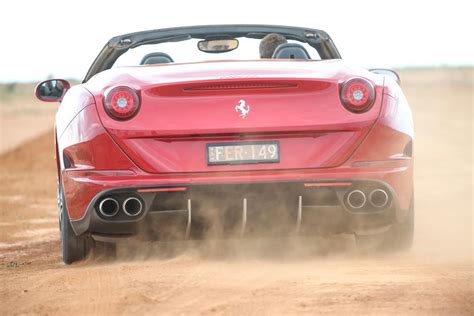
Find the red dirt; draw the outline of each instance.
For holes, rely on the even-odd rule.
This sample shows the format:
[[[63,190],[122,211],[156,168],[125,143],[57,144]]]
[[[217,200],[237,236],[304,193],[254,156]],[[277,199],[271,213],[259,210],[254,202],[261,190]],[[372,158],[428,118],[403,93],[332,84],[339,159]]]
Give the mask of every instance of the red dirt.
[[[338,236],[329,240],[319,239],[280,241],[213,241],[198,244],[186,243],[173,246],[153,245],[133,245],[119,249],[119,260],[112,262],[92,258],[71,266],[64,266],[60,260],[55,196],[56,184],[52,132],[29,141],[22,146],[0,156],[0,314],[157,314],[312,314],[319,313],[342,314],[437,314],[470,315],[474,314],[474,290],[472,192],[472,143],[473,71],[459,70],[417,71],[402,73],[403,86],[414,110],[416,129],[416,235],[414,248],[410,253],[371,257],[356,255],[351,236]]]

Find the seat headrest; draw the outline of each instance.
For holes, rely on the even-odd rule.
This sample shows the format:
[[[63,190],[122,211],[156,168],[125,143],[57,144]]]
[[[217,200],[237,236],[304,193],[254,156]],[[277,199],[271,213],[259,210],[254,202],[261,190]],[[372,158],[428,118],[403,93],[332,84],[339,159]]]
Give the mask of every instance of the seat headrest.
[[[153,52],[155,53],[150,53],[144,56],[140,63],[140,65],[160,64],[169,63],[173,63],[174,61],[173,60],[168,54],[160,52]]]
[[[285,44],[280,44],[275,50],[272,56],[272,58],[281,59],[300,59],[307,60],[311,59],[310,56],[306,50],[302,45],[295,43],[283,43]]]

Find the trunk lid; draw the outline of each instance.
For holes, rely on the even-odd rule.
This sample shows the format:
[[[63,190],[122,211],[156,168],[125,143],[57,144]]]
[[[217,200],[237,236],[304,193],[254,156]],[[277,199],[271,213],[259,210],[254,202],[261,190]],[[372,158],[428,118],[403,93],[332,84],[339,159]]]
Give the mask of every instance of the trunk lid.
[[[335,167],[346,161],[364,137],[379,115],[382,97],[383,82],[364,70],[349,68],[340,61],[311,61],[307,62],[291,61],[256,61],[252,62],[215,62],[115,69],[99,74],[86,84],[96,97],[98,111],[104,126],[127,155],[142,169],[151,173],[204,172],[243,170],[268,170]],[[206,144],[217,142],[243,142],[248,141],[279,141],[281,160],[277,163],[233,165],[208,165],[206,155]],[[130,121],[116,121],[107,116],[102,103],[102,92],[110,86],[124,84],[140,90],[141,106],[139,113]],[[376,87],[376,103],[367,113],[355,114],[344,109],[339,99],[339,85],[351,76],[361,76],[372,80]]]

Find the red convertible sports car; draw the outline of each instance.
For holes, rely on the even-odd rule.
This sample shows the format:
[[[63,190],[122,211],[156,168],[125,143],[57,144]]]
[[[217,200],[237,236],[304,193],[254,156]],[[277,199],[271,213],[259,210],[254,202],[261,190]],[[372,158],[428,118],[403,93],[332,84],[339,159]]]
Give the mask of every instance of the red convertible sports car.
[[[217,25],[163,29],[116,36],[108,42],[94,61],[82,83],[73,87],[65,80],[53,79],[41,82],[35,90],[40,100],[61,102],[56,118],[55,131],[58,178],[58,199],[63,261],[68,264],[84,258],[93,247],[111,250],[119,238],[143,238],[155,240],[192,239],[208,237],[244,237],[331,234],[353,234],[359,247],[398,250],[410,247],[414,228],[413,175],[413,126],[410,108],[400,88],[398,74],[386,69],[369,70],[345,64],[329,35],[321,30],[293,27],[258,25]],[[263,45],[273,53],[267,56],[260,54]]]

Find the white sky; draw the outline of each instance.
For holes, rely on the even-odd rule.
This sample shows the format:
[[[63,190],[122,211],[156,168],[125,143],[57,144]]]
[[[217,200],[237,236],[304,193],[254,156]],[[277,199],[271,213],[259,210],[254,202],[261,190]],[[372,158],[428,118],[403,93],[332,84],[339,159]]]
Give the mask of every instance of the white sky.
[[[200,0],[195,1],[173,0],[164,1],[120,0],[113,1],[15,0],[0,2],[0,82],[17,81],[36,81],[45,78],[50,74],[59,77],[82,79],[94,59],[106,42],[113,36],[136,31],[177,26],[212,24],[268,24],[300,26],[325,30],[330,34],[344,59],[366,67],[389,67],[445,65],[474,65],[474,30],[472,1],[465,0],[435,1],[374,1],[366,0],[312,1],[308,0],[286,1],[277,0],[273,1],[222,1]]]

